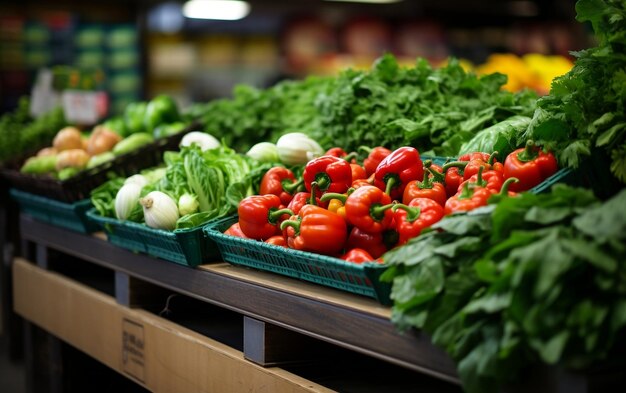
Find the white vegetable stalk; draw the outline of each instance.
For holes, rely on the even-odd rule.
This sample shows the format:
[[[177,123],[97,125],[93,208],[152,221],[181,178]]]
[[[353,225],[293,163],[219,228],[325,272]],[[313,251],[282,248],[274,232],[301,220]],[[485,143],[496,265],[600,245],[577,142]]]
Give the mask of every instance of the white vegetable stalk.
[[[216,138],[209,134],[204,132],[197,131],[193,131],[184,135],[181,141],[180,146],[188,147],[194,144],[198,145],[202,151],[204,151],[217,148],[221,146],[220,142]]]
[[[276,144],[279,157],[282,163],[289,165],[305,164],[311,159],[321,155],[325,152],[320,145],[314,140],[302,133],[288,133],[279,138]]]
[[[139,184],[131,182],[123,185],[118,191],[116,195],[115,202],[115,207],[116,217],[121,220],[126,220],[130,214],[137,204],[141,193],[142,188]]]
[[[268,142],[261,142],[256,144],[250,148],[246,155],[260,162],[278,162],[279,160],[278,150],[276,145],[272,143]]]
[[[197,196],[188,193],[184,193],[184,194],[180,196],[178,203],[178,209],[180,216],[184,216],[188,214],[194,213],[198,211],[199,203],[197,200]]]
[[[168,230],[173,230],[179,217],[178,207],[175,201],[171,197],[164,193],[159,191],[152,191],[138,201],[143,207],[144,218],[146,225],[152,228]]]

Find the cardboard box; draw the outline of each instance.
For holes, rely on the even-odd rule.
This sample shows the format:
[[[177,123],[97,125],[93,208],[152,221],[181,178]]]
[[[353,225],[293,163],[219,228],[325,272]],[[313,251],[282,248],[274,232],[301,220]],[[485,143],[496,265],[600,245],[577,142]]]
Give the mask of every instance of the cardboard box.
[[[216,341],[140,309],[130,309],[117,304],[113,298],[58,274],[44,270],[22,259],[15,259],[13,266],[14,308],[18,314],[148,389],[155,392],[226,392],[259,391],[280,393],[287,392],[330,392],[331,390],[279,368],[263,368],[244,359],[243,353]]]

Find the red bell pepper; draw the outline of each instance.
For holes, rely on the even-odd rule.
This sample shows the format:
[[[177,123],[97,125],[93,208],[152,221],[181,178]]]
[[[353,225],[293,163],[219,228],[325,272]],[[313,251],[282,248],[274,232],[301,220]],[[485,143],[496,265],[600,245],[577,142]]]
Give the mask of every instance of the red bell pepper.
[[[374,184],[374,173],[367,178],[365,179],[358,179],[352,182],[351,188],[356,188],[354,189],[364,186],[373,186]]]
[[[364,179],[368,178],[367,177],[365,170],[361,165],[357,164],[350,164],[352,176],[352,183],[353,183],[357,180]]]
[[[465,183],[461,191],[454,196],[448,199],[445,206],[445,215],[463,211],[469,211],[486,205],[491,196],[495,196],[504,197],[510,195],[509,188],[510,185],[518,181],[516,178],[510,178],[503,183],[499,193],[495,193],[491,190],[486,188],[474,185],[470,185],[470,183]]]
[[[352,164],[356,164],[356,158],[357,154],[355,152],[351,153],[348,153],[343,149],[339,147],[334,147],[330,149],[323,155],[328,155],[344,159],[345,160]]]
[[[377,187],[371,186],[365,186],[356,189],[353,193],[348,196],[345,205],[346,216],[349,223],[358,228],[366,232],[373,233],[380,233],[391,226],[393,215],[390,208],[392,206],[390,197]]]
[[[272,194],[266,195],[255,195],[244,198],[240,203],[238,207],[239,222],[242,232],[250,238],[258,240],[264,240],[278,233],[278,223],[282,216],[294,214],[291,210],[283,208],[279,197]]]
[[[558,163],[552,152],[545,152],[529,140],[524,148],[517,149],[508,155],[505,160],[504,167],[504,179],[515,177],[520,181],[510,185],[511,190],[517,192],[528,190],[539,184],[558,171]]]
[[[287,232],[289,236],[287,240],[290,247],[298,250],[307,251],[330,255],[340,253],[344,246],[347,236],[347,226],[345,221],[342,217],[323,208],[312,205],[305,205],[300,211],[296,219],[285,220],[281,224],[281,229],[293,228]]]
[[[312,204],[320,206],[325,208],[328,204],[321,202],[319,197],[315,197],[314,203],[311,203],[311,198],[312,194],[307,192],[300,192],[295,194],[293,198],[287,207],[290,210],[295,214],[298,214],[302,207],[307,204]]]
[[[401,198],[405,187],[409,181],[422,179],[423,175],[423,164],[418,151],[412,147],[405,146],[397,149],[380,162],[375,172],[375,185],[385,191],[394,200]]]
[[[423,164],[425,165],[424,178],[422,181],[413,180],[408,183],[404,191],[402,201],[405,205],[409,205],[410,201],[416,198],[428,198],[434,200],[442,206],[444,206],[447,199],[447,194],[445,186],[440,182],[433,180],[437,178],[443,179],[443,175],[441,173],[437,173],[431,169],[431,164],[428,160]]]
[[[372,148],[361,146],[358,150],[363,150],[367,152],[368,156],[364,159],[363,164],[365,170],[368,177],[375,173],[376,169],[382,160],[392,153],[392,151],[384,147],[380,146]]]
[[[287,247],[287,242],[284,236],[280,235],[275,235],[265,240],[265,243],[271,244],[282,247]]]
[[[477,173],[466,180],[460,184],[457,192],[460,192],[464,186],[465,183],[470,183],[470,186],[473,185],[486,188],[490,190],[494,193],[500,192],[504,180],[502,172],[497,171],[493,170],[484,170],[485,167],[480,167]]]
[[[499,152],[494,152],[491,154],[477,152],[474,153],[470,153],[463,155],[458,158],[458,161],[466,161],[468,162],[464,169],[463,174],[465,180],[467,180],[471,177],[475,175],[480,167],[484,167],[484,172],[491,170],[502,172],[503,170],[503,164],[496,161],[496,157]]]
[[[305,187],[308,191],[313,193],[317,196],[320,196],[322,191],[341,193],[345,192],[350,186],[352,182],[352,170],[349,163],[343,159],[332,156],[321,156],[310,161],[306,164],[303,175]]]
[[[366,250],[359,248],[352,248],[340,257],[343,260],[359,264],[372,261],[375,259]]]
[[[279,196],[283,204],[286,205],[291,201],[296,190],[299,185],[302,184],[302,180],[297,181],[292,171],[287,168],[281,167],[273,167],[266,172],[262,178],[260,185],[259,193],[262,195],[271,194]]]
[[[239,222],[237,222],[233,224],[225,231],[224,230],[224,234],[232,236],[244,238],[248,238],[242,231]]]
[[[373,258],[377,258],[384,254],[388,249],[384,242],[384,233],[368,233],[356,227],[353,227],[350,232],[346,244],[346,248],[350,249],[355,248],[365,249]],[[395,246],[396,241],[392,242]]]
[[[437,202],[428,198],[414,198],[408,205],[404,204],[397,204],[392,207],[394,214],[394,218],[396,222],[396,229],[399,235],[398,246],[405,244],[410,239],[419,235],[423,229],[429,227],[443,218],[444,214],[444,208]]]
[[[454,161],[445,164],[442,168],[442,170],[445,175],[445,179],[444,183],[445,185],[448,198],[456,194],[460,185],[464,180],[463,171],[468,162],[461,161]]]
[[[342,158],[348,155],[348,154],[343,148],[339,147],[333,147],[326,151],[327,152],[323,155],[328,155],[340,158]]]
[[[470,187],[470,183],[465,183],[461,191],[447,200],[445,206],[445,214],[448,215],[456,212],[469,211],[486,205],[488,200],[493,194],[489,189],[482,187]]]

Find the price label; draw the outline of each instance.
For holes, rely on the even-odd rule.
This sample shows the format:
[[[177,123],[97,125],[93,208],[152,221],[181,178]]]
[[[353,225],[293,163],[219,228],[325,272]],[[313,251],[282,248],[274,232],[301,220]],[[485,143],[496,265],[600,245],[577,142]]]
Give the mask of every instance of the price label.
[[[63,91],[62,101],[64,112],[67,121],[72,123],[84,125],[92,125],[97,123],[99,119],[105,116],[108,108],[108,99],[106,93],[102,92],[68,90]]]
[[[145,361],[144,348],[145,344],[144,337],[144,329],[143,325],[129,319],[123,318],[122,339],[122,363],[124,372],[142,382],[144,382],[145,374]]]

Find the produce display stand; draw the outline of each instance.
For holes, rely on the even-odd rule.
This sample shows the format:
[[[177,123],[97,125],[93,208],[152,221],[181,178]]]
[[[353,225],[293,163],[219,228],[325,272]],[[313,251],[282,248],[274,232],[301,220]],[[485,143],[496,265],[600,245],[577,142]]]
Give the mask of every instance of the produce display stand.
[[[415,331],[399,332],[390,320],[391,309],[370,298],[270,273],[219,262],[191,268],[123,249],[107,242],[103,233],[84,234],[53,226],[22,213],[19,223],[25,258],[14,261],[15,310],[22,317],[151,391],[213,391],[231,388],[255,391],[264,385],[274,392],[291,391],[381,391],[462,392],[454,363],[443,351],[432,344],[430,338]],[[619,391],[605,375],[591,376],[577,375],[556,369],[525,376],[522,387],[512,387],[506,391],[526,391],[531,385],[536,392],[597,392]],[[78,277],[76,271],[89,266],[107,271],[107,291],[99,291],[103,286]],[[177,307],[170,307],[177,297],[197,302],[190,308],[193,322],[166,318],[170,311],[177,316]],[[226,332],[230,338],[219,338],[215,330]],[[354,366],[346,371],[347,364]]]

